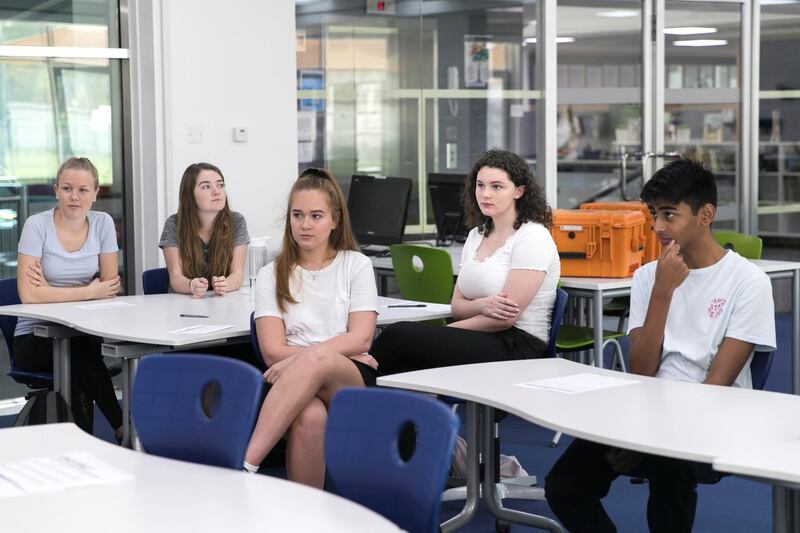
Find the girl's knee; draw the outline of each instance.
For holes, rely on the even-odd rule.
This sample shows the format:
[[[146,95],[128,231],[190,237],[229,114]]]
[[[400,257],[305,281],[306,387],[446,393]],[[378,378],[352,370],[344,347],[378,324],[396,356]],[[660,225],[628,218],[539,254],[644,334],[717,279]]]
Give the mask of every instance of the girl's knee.
[[[295,419],[290,428],[294,438],[304,439],[316,439],[321,438],[324,434],[325,428],[327,421],[327,410],[324,404],[320,401],[314,401],[302,410]]]

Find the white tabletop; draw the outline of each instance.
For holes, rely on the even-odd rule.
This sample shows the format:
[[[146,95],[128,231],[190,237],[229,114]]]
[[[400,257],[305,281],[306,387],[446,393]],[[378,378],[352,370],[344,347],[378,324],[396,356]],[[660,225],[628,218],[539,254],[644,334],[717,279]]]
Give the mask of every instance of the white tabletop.
[[[395,525],[372,511],[335,495],[272,477],[189,463],[139,453],[101,441],[83,432],[71,423],[0,429],[0,456],[3,462],[38,457],[52,456],[74,451],[88,452],[115,467],[132,474],[134,479],[120,483],[9,498],[0,499],[0,513],[3,530],[16,533],[50,531],[125,532],[276,531],[382,532],[399,531]]]
[[[800,437],[800,397],[792,395],[688,383],[623,374],[558,359],[539,359],[447,367],[379,377],[379,385],[454,396],[505,410],[531,422],[572,435],[605,444],[666,456],[709,463],[715,458],[736,450]],[[640,380],[635,384],[576,394],[569,394],[519,387],[514,384],[579,373],[589,373]]]
[[[229,293],[222,297],[210,295],[200,299],[192,298],[188,295],[170,294],[122,296],[113,299],[85,302],[70,302],[50,304],[22,304],[0,307],[0,314],[29,317],[65,325],[85,333],[116,340],[178,347],[204,342],[249,335],[249,317],[254,308],[254,302],[247,289]],[[416,321],[450,317],[450,305],[428,304],[422,307],[387,308],[391,304],[405,304],[407,300],[378,297],[378,326],[386,325],[400,321]],[[199,324],[208,325],[231,325],[231,328],[204,335],[191,335],[170,333],[180,328]],[[131,304],[120,307],[87,309],[83,307],[112,303]],[[182,318],[181,314],[201,315],[209,318]]]
[[[792,439],[787,441],[765,444],[752,448],[745,449],[717,458],[713,463],[714,469],[722,472],[765,479],[793,486],[800,486],[800,439]]]

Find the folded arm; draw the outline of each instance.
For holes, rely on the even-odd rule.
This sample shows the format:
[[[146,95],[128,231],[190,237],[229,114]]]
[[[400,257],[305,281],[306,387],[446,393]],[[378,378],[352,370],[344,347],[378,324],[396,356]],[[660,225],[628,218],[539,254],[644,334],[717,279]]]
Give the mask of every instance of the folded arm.
[[[22,303],[52,303],[110,298],[116,295],[120,287],[120,280],[117,268],[117,252],[99,254],[99,265],[100,277],[94,279],[86,285],[67,287],[52,287],[44,277],[39,257],[18,253],[17,280],[18,292]]]
[[[470,300],[465,297],[456,286],[451,304],[453,315],[457,320],[448,326],[477,331],[493,332],[506,330],[513,326],[519,318],[521,312],[527,307],[538,292],[544,280],[546,273],[542,271],[525,269],[511,269],[508,274],[505,284],[500,294]]]

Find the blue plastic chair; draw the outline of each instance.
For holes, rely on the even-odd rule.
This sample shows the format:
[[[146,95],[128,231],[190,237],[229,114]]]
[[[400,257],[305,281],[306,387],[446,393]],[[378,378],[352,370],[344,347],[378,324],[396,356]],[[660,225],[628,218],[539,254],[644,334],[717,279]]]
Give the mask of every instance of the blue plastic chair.
[[[132,404],[132,416],[143,446],[148,453],[191,462],[237,469],[241,469],[260,403],[263,384],[261,373],[250,365],[233,359],[209,355],[193,354],[147,356],[141,360],[134,385]]]
[[[250,319],[250,339],[253,352],[256,361],[263,372],[267,371],[267,366],[265,361],[260,350],[258,339],[257,332],[254,315],[254,312],[251,312]]]
[[[4,315],[0,315],[0,329],[4,337],[9,356],[10,369],[7,375],[13,379],[18,383],[23,384],[32,389],[47,389],[52,390],[54,386],[53,372],[27,372],[16,369],[13,350],[14,338],[14,334],[17,322],[17,317]],[[0,280],[0,305],[13,305],[21,303],[18,293],[16,277],[8,279]]]
[[[568,301],[568,294],[564,289],[556,288],[556,297],[551,314],[551,319],[547,352],[547,357],[556,357],[557,353],[557,347],[558,333],[562,324]]]
[[[750,366],[752,385],[753,389],[760,390],[764,389],[771,367],[774,351],[765,352],[767,351],[756,351],[753,356]]]
[[[363,389],[342,389],[334,398],[329,411],[325,439],[325,455],[328,473],[336,493],[378,512],[409,533],[431,533],[439,531],[440,496],[444,488],[450,464],[453,446],[459,423],[457,416],[441,403],[427,397],[401,391],[370,388]],[[416,445],[409,457],[402,457],[399,442],[403,433],[412,428],[416,430]]]
[[[142,279],[143,291],[145,295],[158,294],[164,294],[168,292],[169,288],[169,276],[166,268],[157,268],[153,269],[147,270],[142,273]]]

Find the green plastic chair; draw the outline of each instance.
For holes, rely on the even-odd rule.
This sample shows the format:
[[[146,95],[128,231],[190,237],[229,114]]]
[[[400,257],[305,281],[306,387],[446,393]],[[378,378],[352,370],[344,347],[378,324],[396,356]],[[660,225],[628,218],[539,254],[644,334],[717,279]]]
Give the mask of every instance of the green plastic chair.
[[[761,259],[762,255],[762,248],[763,244],[761,238],[736,232],[716,231],[712,233],[716,241],[723,247],[734,251],[743,257],[749,259]]]
[[[433,247],[405,244],[399,244],[390,246],[390,252],[398,288],[402,297],[406,299],[423,302],[449,304],[452,298],[454,287],[452,261],[450,255],[447,251]]]

